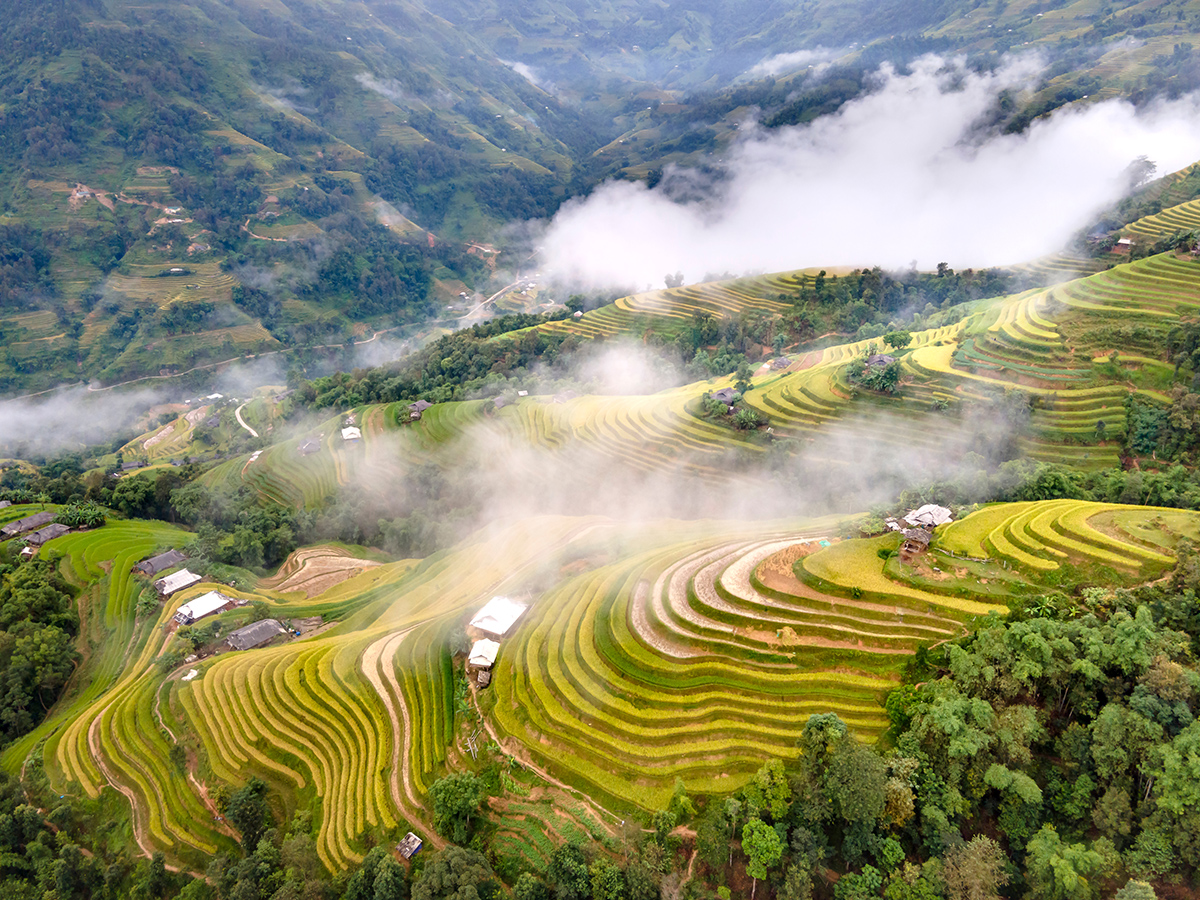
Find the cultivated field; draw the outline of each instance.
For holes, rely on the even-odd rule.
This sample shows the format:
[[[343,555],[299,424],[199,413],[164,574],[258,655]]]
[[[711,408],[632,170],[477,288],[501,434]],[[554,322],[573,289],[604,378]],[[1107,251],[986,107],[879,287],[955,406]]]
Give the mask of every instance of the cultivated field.
[[[167,525],[125,521],[58,539],[44,550],[80,588],[87,658],[71,688],[40,729],[7,749],[2,762],[11,772],[35,755],[58,790],[96,795],[112,787],[131,804],[131,838],[195,868],[236,837],[214,814],[211,796],[221,784],[240,785],[252,774],[265,779],[288,810],[313,808],[319,857],[335,871],[363,857],[370,840],[392,839],[411,827],[429,836],[429,787],[438,776],[465,763],[468,735],[516,766],[504,769],[505,853],[543,861],[564,834],[611,842],[615,815],[664,807],[680,777],[690,792],[723,794],[738,788],[767,758],[792,756],[796,737],[810,713],[837,712],[863,740],[872,740],[887,726],[882,702],[910,653],[963,634],[975,617],[998,611],[1054,578],[1105,571],[1124,584],[1157,578],[1170,564],[1179,537],[1200,538],[1200,515],[1174,510],[1056,501],[989,506],[941,530],[927,563],[901,567],[893,554],[899,535],[839,541],[840,519],[762,523],[620,523],[604,518],[535,518],[495,525],[426,561],[373,564],[335,546],[304,549],[251,592],[221,586],[231,596],[262,600],[272,615],[287,619],[321,615],[331,628],[245,652],[224,651],[165,673],[151,663],[169,638],[169,616],[187,599],[215,585],[191,587],[140,620],[133,609],[147,581],[128,572],[133,563],[156,550],[185,543],[187,535]],[[479,695],[463,681],[461,627],[495,593],[522,597],[531,608],[503,640],[492,686]],[[248,608],[222,614],[229,627],[245,620]]]

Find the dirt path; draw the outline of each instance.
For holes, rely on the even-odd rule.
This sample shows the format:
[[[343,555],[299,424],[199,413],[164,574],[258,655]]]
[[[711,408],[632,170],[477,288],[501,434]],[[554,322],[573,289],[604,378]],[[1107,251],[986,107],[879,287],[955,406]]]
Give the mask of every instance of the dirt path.
[[[101,751],[97,730],[103,716],[109,707],[105,707],[94,718],[88,730],[88,742],[90,751],[105,780],[128,800],[131,806],[131,821],[135,839],[144,857],[151,858],[154,854],[147,842],[142,825],[139,820],[139,809],[135,793],[120,782],[108,766]],[[181,871],[178,867],[167,864],[166,869],[177,872]]]
[[[396,678],[391,662],[402,640],[412,628],[382,637],[364,651],[360,664],[362,671],[378,694],[388,714],[393,734],[392,771],[389,786],[392,799],[400,813],[414,823],[424,825],[428,841],[438,850],[445,846],[445,841],[429,826],[412,784],[410,767],[411,733],[411,718]],[[385,679],[389,687],[384,686]]]
[[[209,795],[207,788],[196,778],[195,771],[196,761],[193,754],[189,754],[190,758],[187,770],[187,778],[194,788],[201,801],[212,814],[215,821],[219,821],[221,830],[236,840],[240,840],[240,836],[221,818],[219,811]],[[153,714],[159,726],[170,738],[175,745],[180,745],[179,739],[162,718],[160,706],[162,688],[169,683],[178,679],[186,665],[176,670],[170,677],[162,682],[156,692],[153,710]]]
[[[502,752],[518,760],[523,767],[533,772],[546,782],[561,790],[581,803],[590,810],[597,822],[602,825],[614,836],[619,835],[615,823],[620,821],[618,817],[596,804],[588,797],[551,775],[544,769],[531,761],[527,754],[522,753],[525,749],[523,745],[518,744],[515,748],[511,747],[497,733],[491,721],[481,715],[484,727],[491,739],[500,747]],[[612,820],[613,824],[607,824],[607,820]]]
[[[259,433],[247,424],[242,417],[241,413],[249,401],[247,401],[235,409],[235,417],[240,426],[251,434],[255,438],[259,437]]]

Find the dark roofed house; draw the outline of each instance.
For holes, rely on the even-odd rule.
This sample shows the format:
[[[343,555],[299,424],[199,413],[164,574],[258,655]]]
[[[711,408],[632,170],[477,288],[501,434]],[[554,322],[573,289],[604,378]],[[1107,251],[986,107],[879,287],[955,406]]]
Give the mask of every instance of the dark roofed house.
[[[246,650],[259,646],[268,642],[278,635],[287,632],[276,619],[265,619],[250,624],[236,630],[228,636],[227,641],[230,647],[235,650]]]
[[[187,556],[175,548],[166,552],[141,561],[134,567],[133,571],[149,576],[152,576],[187,561]]]
[[[911,562],[914,557],[923,553],[927,550],[932,538],[931,532],[923,528],[904,529],[903,533],[905,538],[900,550],[900,556],[901,562]]]
[[[731,406],[734,402],[735,395],[736,393],[733,388],[724,388],[710,393],[709,397],[714,400],[721,402],[727,406]]]
[[[300,454],[306,456],[318,452],[321,448],[321,444],[318,438],[310,438],[300,443],[298,449]]]
[[[422,847],[422,840],[413,833],[409,831],[397,846],[397,850],[404,859],[410,860],[419,853]]]
[[[508,405],[509,401],[502,396],[496,397],[493,401],[494,408],[499,409],[503,408]]]
[[[136,460],[129,460],[123,462],[120,468],[123,472],[131,471],[135,469],[141,468],[141,463]]]
[[[39,547],[53,539],[69,533],[70,529],[67,525],[57,523],[46,526],[28,535],[26,539],[28,544],[34,546]]]
[[[47,511],[34,514],[11,522],[0,528],[0,539],[7,539],[42,527],[51,523],[55,517],[56,513]]]
[[[12,502],[8,500],[2,500],[0,503],[0,509],[8,507],[12,505]]]
[[[433,404],[428,401],[421,399],[409,405],[410,415],[410,419],[419,419],[425,410],[429,409]]]
[[[867,367],[885,367],[895,362],[895,357],[890,355],[875,353],[868,357],[866,363]]]

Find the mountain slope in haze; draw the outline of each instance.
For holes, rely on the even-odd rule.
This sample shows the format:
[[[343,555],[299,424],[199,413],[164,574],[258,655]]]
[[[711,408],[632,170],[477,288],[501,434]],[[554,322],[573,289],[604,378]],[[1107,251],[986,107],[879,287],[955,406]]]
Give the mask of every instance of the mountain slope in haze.
[[[283,346],[346,340],[361,321],[390,325],[425,320],[441,298],[452,298],[488,274],[481,258],[467,254],[458,237],[486,235],[496,224],[550,213],[577,176],[575,159],[596,141],[586,120],[497,61],[467,35],[415,6],[393,2],[368,9],[346,4],[151,3],[18,0],[0,10],[0,222],[3,238],[0,390],[40,388],[81,378],[114,381]]]
[[[1037,97],[1012,113],[1012,126],[1094,90],[1097,95],[1180,90],[1193,78],[1191,37],[1200,2],[1099,11],[1081,2],[1039,13],[1027,2],[971,10],[961,1],[901,4],[887,0],[731,3],[721,0],[510,3],[506,0],[261,2],[254,0],[58,0],[11,0],[0,12],[0,393],[30,392],[81,380],[110,384],[147,376],[167,376],[248,354],[289,351],[284,364],[304,363],[303,349],[367,340],[376,330],[422,328],[490,279],[495,253],[471,242],[491,240],[506,223],[544,217],[606,176],[646,178],[668,163],[699,164],[737,137],[736,123],[755,110],[768,127],[811,121],[868,89],[871,68],[933,49],[973,51],[983,64],[1018,41],[1055,48],[1056,58]],[[822,46],[835,67],[818,79],[798,55],[754,71],[762,60]],[[766,77],[743,84],[738,79],[749,70]]]

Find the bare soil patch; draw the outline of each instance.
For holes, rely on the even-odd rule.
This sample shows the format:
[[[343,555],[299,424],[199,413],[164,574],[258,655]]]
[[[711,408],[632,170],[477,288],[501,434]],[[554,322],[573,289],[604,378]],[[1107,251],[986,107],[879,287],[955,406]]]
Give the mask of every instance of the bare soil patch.
[[[380,563],[355,557],[340,548],[326,546],[301,549],[293,552],[284,563],[276,575],[260,582],[260,586],[282,592],[301,592],[310,599]]]

